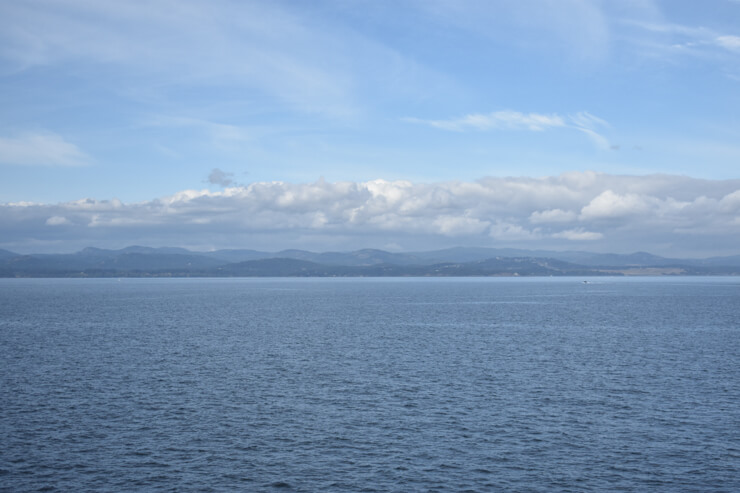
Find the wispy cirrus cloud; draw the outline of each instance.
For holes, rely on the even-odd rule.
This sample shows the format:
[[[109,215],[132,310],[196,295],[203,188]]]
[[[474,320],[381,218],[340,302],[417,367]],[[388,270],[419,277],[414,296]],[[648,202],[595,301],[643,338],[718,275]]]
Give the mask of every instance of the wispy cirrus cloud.
[[[622,24],[636,28],[644,33],[652,35],[649,39],[638,36],[630,38],[632,42],[648,48],[640,52],[640,56],[668,57],[689,56],[719,60],[731,60],[726,57],[731,56],[740,51],[740,36],[732,33],[723,32],[703,26],[692,26],[660,21],[630,20],[622,20]]]
[[[326,112],[345,112],[352,104],[347,78],[340,68],[325,68],[319,63],[323,55],[330,51],[339,56],[336,50],[330,50],[330,36],[303,28],[300,20],[278,5],[250,2],[226,2],[217,0],[209,5],[187,0],[178,3],[176,8],[168,1],[138,2],[59,2],[38,0],[27,3],[6,3],[0,6],[0,55],[12,62],[21,70],[42,66],[52,67],[71,62],[107,67],[111,70],[122,69],[161,84],[208,84],[235,85],[263,91],[290,105],[309,111]],[[262,22],[266,18],[270,19],[269,28]]]
[[[612,148],[607,138],[595,130],[600,127],[609,127],[608,122],[586,111],[582,111],[571,115],[567,115],[536,113],[526,113],[509,110],[487,113],[475,113],[449,119],[436,119],[404,118],[405,122],[427,125],[439,129],[458,132],[473,131],[517,130],[541,132],[547,130],[561,128],[568,128],[577,130],[585,134],[599,148],[605,150]]]
[[[732,35],[723,35],[715,38],[715,42],[720,46],[729,50],[736,51],[740,51],[740,36]]]
[[[548,128],[565,126],[564,118],[553,114],[524,113],[507,110],[483,114],[471,114],[456,118],[441,120],[427,120],[415,118],[405,118],[407,122],[424,124],[444,130],[457,131],[476,130],[481,131],[502,129],[541,131]]]
[[[214,138],[226,140],[245,140],[249,138],[249,134],[248,129],[237,125],[228,124],[206,120],[201,118],[178,116],[159,115],[143,120],[142,124],[146,126],[163,127],[192,127],[200,129],[205,132],[211,134]]]
[[[450,26],[494,40],[504,38],[506,42],[529,50],[535,47],[539,49],[556,49],[567,59],[587,63],[603,60],[607,55],[611,34],[608,12],[600,2],[588,2],[577,0],[544,1],[538,0],[526,0],[495,2],[474,0],[466,2],[443,0],[430,0],[416,3],[418,10],[443,25]],[[518,35],[511,36],[512,26]]]
[[[10,137],[0,137],[0,164],[26,166],[78,166],[90,164],[93,160],[75,145],[59,135],[50,132],[34,133],[29,132]]]
[[[243,126],[211,121],[199,118],[176,116],[159,115],[143,120],[142,125],[149,127],[157,127],[171,129],[179,129],[188,128],[197,130],[199,133],[207,137],[216,147],[242,143],[252,141],[256,135],[251,128]]]
[[[185,190],[163,198],[136,203],[88,199],[57,204],[9,203],[0,205],[0,228],[5,232],[0,248],[17,249],[20,242],[33,240],[37,245],[47,241],[120,246],[136,241],[154,245],[184,245],[197,248],[313,248],[323,250],[381,247],[390,242],[408,249],[426,249],[456,245],[506,245],[531,248],[586,248],[626,252],[644,249],[659,254],[716,254],[737,253],[737,238],[740,232],[740,180],[705,180],[669,175],[629,176],[582,172],[539,178],[488,178],[467,182],[416,183],[408,181],[327,182],[322,180],[310,183],[259,182],[217,190]]]
[[[74,62],[80,72],[97,74],[101,68],[120,76],[110,79],[110,85],[125,81],[117,92],[151,104],[155,98],[171,104],[174,92],[161,91],[157,88],[207,87],[219,90],[238,88],[250,98],[273,104],[283,109],[342,118],[354,116],[364,106],[359,95],[368,85],[394,88],[406,96],[414,88],[435,81],[444,84],[447,79],[380,41],[334,22],[310,8],[278,2],[238,2],[215,0],[206,4],[196,0],[135,2],[34,0],[29,2],[0,2],[0,61],[6,62],[5,70],[21,72],[40,67],[55,68]],[[366,69],[358,72],[358,57]]]

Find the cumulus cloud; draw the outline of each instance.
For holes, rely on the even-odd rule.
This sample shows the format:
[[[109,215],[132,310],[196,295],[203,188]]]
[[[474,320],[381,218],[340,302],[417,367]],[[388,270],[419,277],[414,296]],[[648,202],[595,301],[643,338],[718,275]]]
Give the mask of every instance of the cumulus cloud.
[[[720,201],[718,205],[722,211],[730,214],[737,213],[740,209],[740,190],[739,190],[732,193],[725,195]]]
[[[90,163],[90,158],[75,145],[56,134],[48,133],[27,133],[11,137],[0,137],[0,164],[34,166],[75,166],[84,165]]]
[[[328,182],[323,180],[311,183],[259,182],[219,190],[185,190],[166,197],[138,203],[124,203],[118,200],[83,199],[59,204],[17,203],[0,205],[0,226],[4,240],[0,248],[9,248],[31,238],[35,243],[69,241],[100,244],[101,237],[119,244],[140,243],[207,247],[348,249],[366,247],[381,247],[391,243],[404,248],[428,249],[454,245],[506,245],[530,248],[572,248],[581,245],[608,251],[648,250],[660,254],[704,254],[737,252],[737,239],[740,233],[740,180],[705,180],[669,175],[631,176],[584,172],[573,172],[551,177],[485,178],[470,182],[417,183],[409,181]]]
[[[490,222],[481,220],[476,218],[465,217],[461,217],[453,215],[443,215],[436,218],[433,224],[438,230],[440,234],[451,236],[461,236],[481,233],[489,229]]]
[[[606,190],[588,203],[581,211],[581,218],[586,219],[601,219],[620,218],[633,215],[645,213],[650,210],[650,205],[648,202],[653,198],[648,198],[633,193],[629,193],[621,195],[615,193],[611,190]]]

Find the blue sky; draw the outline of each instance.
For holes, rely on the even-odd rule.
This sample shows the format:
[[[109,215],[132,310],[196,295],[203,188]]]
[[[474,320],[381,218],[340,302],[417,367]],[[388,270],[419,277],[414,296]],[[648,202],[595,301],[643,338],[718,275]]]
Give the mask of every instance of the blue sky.
[[[30,251],[67,250],[91,244],[115,247],[133,243],[174,244],[203,249],[225,247],[344,249],[366,246],[408,249],[456,244],[505,245],[601,250],[652,249],[655,253],[708,255],[736,253],[740,223],[736,197],[740,143],[740,2],[731,0],[683,1],[579,0],[439,1],[152,1],[27,0],[0,4],[0,242],[0,248]],[[492,181],[518,193],[522,209],[501,207],[499,193],[476,204],[465,191]],[[428,188],[451,194],[459,201],[410,213]],[[569,188],[541,203],[549,183],[573,183],[572,176],[600,183],[598,188]],[[385,209],[346,195],[351,186],[392,208]],[[611,220],[595,223],[587,211],[595,202]],[[196,218],[157,208],[174,200]],[[674,189],[658,186],[656,175],[672,175]],[[645,215],[661,221],[661,227],[644,224]],[[266,216],[254,225],[243,216]],[[402,190],[398,204],[388,190]],[[259,191],[268,189],[277,195],[264,198]],[[379,191],[377,179],[392,184]],[[701,209],[704,198],[715,206]]]

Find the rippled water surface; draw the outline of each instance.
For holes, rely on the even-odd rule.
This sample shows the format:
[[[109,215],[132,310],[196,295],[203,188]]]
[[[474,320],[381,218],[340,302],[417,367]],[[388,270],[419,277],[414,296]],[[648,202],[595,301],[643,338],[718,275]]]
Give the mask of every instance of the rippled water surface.
[[[190,279],[0,280],[0,488],[6,491],[167,491],[740,491],[740,278],[682,278],[598,279],[585,284],[578,279],[513,279]]]

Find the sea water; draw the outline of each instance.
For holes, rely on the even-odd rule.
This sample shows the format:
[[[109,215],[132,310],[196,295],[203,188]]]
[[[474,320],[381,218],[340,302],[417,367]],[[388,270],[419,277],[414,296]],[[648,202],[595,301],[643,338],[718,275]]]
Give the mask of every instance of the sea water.
[[[373,279],[6,279],[0,281],[0,489],[10,491],[740,491],[740,278],[651,278],[555,278]]]

